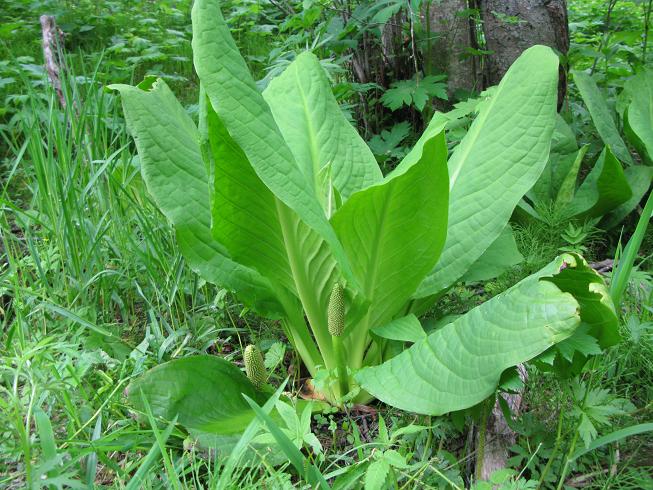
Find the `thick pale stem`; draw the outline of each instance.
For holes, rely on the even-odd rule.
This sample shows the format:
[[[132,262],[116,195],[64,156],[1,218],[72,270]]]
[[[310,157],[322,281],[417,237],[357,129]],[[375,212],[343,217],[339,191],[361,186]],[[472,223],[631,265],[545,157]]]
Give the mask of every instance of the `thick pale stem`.
[[[296,234],[294,230],[293,219],[290,215],[291,211],[277,199],[277,209],[286,248],[291,269],[299,297],[316,340],[326,368],[331,370],[335,365],[331,342],[327,329],[325,312],[319,308],[314,287],[307,276],[304,265],[298,260],[300,256],[295,239]]]
[[[340,393],[340,397],[344,397],[349,391],[349,384],[345,353],[343,344],[341,338],[338,336],[332,336],[332,344],[334,353],[336,357],[337,369],[337,375],[339,383]]]
[[[286,318],[282,319],[282,324],[285,333],[288,338],[306,366],[312,376],[316,376],[317,366],[324,364],[321,354],[312,337],[305,322],[301,309],[297,307],[293,304],[295,300],[289,298],[284,294],[278,294],[280,299],[286,313]]]

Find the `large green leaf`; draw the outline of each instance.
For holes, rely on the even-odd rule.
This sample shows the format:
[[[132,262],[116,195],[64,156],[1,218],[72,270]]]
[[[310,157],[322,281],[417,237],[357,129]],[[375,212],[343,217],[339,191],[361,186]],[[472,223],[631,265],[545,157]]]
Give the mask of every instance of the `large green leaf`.
[[[512,227],[508,224],[499,236],[469,269],[462,278],[463,281],[468,282],[486,281],[497,277],[511,268],[521,263],[524,258],[518,249],[513,232]]]
[[[353,280],[345,254],[335,234],[317,197],[314,182],[308,179],[296,162],[291,151],[285,142],[269,107],[259,92],[243,58],[239,52],[221,13],[218,0],[196,0],[192,10],[193,39],[192,44],[195,69],[214,109],[233,139],[247,157],[252,167],[261,180],[274,194],[277,198],[296,213],[306,224],[314,229],[327,241],[347,278]]]
[[[336,262],[327,244],[321,236],[303,222],[296,213],[276,198],[253,170],[246,156],[230,135],[213,109],[209,105],[207,109],[209,136],[214,164],[214,176],[215,184],[213,214],[213,231],[235,259],[258,270],[275,285],[279,285],[286,289],[277,291],[287,310],[293,309],[294,298],[288,296],[288,292],[300,299],[322,355],[321,359],[305,326],[302,313],[296,314],[288,334],[311,372],[317,364],[331,367],[333,361],[331,337],[328,333],[326,312],[330,293],[334,283],[340,279]]]
[[[232,257],[240,263],[253,267],[270,280],[280,284],[294,292],[294,285],[278,214],[278,206],[283,206],[259,178],[252,168],[246,156],[231,137],[212,107],[207,107],[208,133],[214,169],[213,218],[212,230],[216,239],[226,247]]]
[[[583,159],[589,148],[589,145],[584,145],[576,154],[573,162],[567,173],[559,186],[555,200],[555,208],[561,211],[572,203],[576,194],[578,177]]]
[[[209,433],[225,435],[236,434],[244,431],[255,415],[242,395],[244,394],[264,404],[268,395],[256,390],[247,378],[234,364],[216,356],[199,355],[169,361],[150,370],[130,384],[127,391],[130,403],[138,410],[143,410],[141,392],[147,400],[154,416],[169,420],[177,416],[180,424],[187,428]]]
[[[632,197],[632,192],[627,180],[620,162],[616,159],[610,148],[606,147],[601,154],[593,168],[575,194],[573,200],[564,211],[565,215],[570,217],[587,218],[600,217],[628,201]]]
[[[385,325],[374,327],[371,330],[374,334],[380,337],[392,340],[411,342],[416,342],[425,338],[426,334],[418,318],[414,315],[411,314],[406,316],[398,318]]]
[[[493,97],[485,103],[466,135],[454,152],[449,162],[450,190],[449,223],[446,243],[441,258],[433,272],[423,282],[414,297],[425,297],[438,293],[460,278],[500,235],[519,201],[538,179],[547,161],[551,137],[555,125],[558,70],[558,57],[548,47],[534,46],[523,53],[509,69]]]
[[[532,200],[534,204],[541,203],[547,203],[555,200],[562,185],[563,181],[568,174],[578,154],[579,149],[576,140],[574,132],[564,119],[558,114],[556,118],[556,123],[552,138],[549,158],[543,172],[531,191],[526,195]]]
[[[571,336],[582,322],[600,322],[596,326],[603,336],[603,327],[614,328],[614,312],[611,327],[604,320],[595,318],[597,299],[600,303],[604,296],[595,291],[597,274],[590,278],[586,274],[588,269],[576,256],[564,255],[539,272],[523,280],[515,286],[432,333],[425,339],[382,365],[361,370],[356,377],[363,389],[382,401],[399,408],[424,414],[437,415],[473,406],[493,393],[504,370],[512,366],[528,361],[553,345]],[[573,286],[565,293],[550,280],[541,280],[550,277],[556,278],[561,271],[565,272],[563,283],[573,276]],[[582,310],[585,306],[593,311],[587,314]]]
[[[304,299],[305,282],[309,282],[313,287],[327,281],[327,287],[334,281],[335,265],[329,254],[329,249],[319,235],[300,221],[294,212],[277,199],[254,172],[246,156],[231,137],[210,104],[204,104],[200,115],[205,120],[213,166],[214,182],[213,205],[213,234],[237,261],[254,268],[269,280],[283,306],[292,328],[285,332],[304,360],[309,370],[313,372],[316,365],[325,364],[306,326],[298,298]],[[315,336],[329,358],[330,343],[317,331]],[[296,225],[289,230],[282,225],[289,220]],[[307,309],[310,318],[313,310]]]
[[[272,111],[274,118],[294,156],[309,180],[313,181],[316,189],[321,192],[319,197],[326,199],[331,191],[331,182],[345,199],[355,192],[380,181],[382,174],[371,151],[350,123],[345,118],[332,93],[328,79],[317,58],[311,52],[303,52],[284,71],[281,75],[273,79],[263,94]]]
[[[238,292],[241,300],[263,314],[270,316],[281,316],[282,309],[271,290],[270,282],[253,270],[233,261],[222,244],[213,239],[210,228],[211,224],[210,198],[208,173],[201,155],[198,131],[191,119],[163,81],[159,80],[146,90],[125,85],[113,85],[109,87],[121,93],[123,106],[128,129],[134,138],[141,162],[143,177],[148,189],[154,200],[166,216],[175,226],[177,241],[181,251],[193,270],[209,281]]]
[[[364,295],[371,302],[367,326],[377,326],[388,322],[399,310],[437,260],[446,236],[448,194],[446,158],[447,151],[443,132],[425,143],[420,161],[402,173],[393,175],[380,184],[368,188],[353,195],[333,216],[332,223],[348,255]],[[364,332],[356,332],[357,336],[364,337]]]
[[[632,191],[632,197],[627,201],[606,215],[601,223],[601,227],[605,229],[609,229],[617,225],[629,214],[636,208],[649,189],[653,178],[653,167],[637,165],[626,168],[624,172],[627,181]]]
[[[580,318],[583,323],[588,326],[588,333],[598,340],[599,345],[604,348],[614,345],[622,339],[619,333],[619,322],[608,290],[601,276],[595,271],[579,256],[574,256],[574,262],[573,267],[567,267],[555,275],[544,279],[553,283],[562,291],[572,294],[580,306]]]
[[[633,164],[632,157],[626,145],[620,135],[610,110],[602,94],[594,81],[587,73],[578,71],[572,71],[573,77],[577,87],[590,113],[593,123],[602,139],[606,145],[611,147],[615,155],[622,161],[629,165]]]
[[[653,70],[648,70],[639,74],[630,83],[632,99],[625,116],[625,127],[627,136],[630,136],[631,141],[638,151],[647,162],[653,162]]]

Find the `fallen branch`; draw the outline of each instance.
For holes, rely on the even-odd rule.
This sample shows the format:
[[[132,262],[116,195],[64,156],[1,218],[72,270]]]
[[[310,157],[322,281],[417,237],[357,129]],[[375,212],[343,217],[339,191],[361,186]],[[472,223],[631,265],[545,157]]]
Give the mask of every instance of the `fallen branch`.
[[[42,44],[46,70],[51,83],[57,95],[62,107],[66,109],[66,102],[61,85],[59,61],[60,46],[62,41],[63,33],[57,27],[54,16],[42,15],[40,21],[42,32]]]
[[[605,260],[598,262],[594,262],[590,264],[590,267],[600,273],[605,273],[611,271],[613,267],[613,259],[605,259]]]

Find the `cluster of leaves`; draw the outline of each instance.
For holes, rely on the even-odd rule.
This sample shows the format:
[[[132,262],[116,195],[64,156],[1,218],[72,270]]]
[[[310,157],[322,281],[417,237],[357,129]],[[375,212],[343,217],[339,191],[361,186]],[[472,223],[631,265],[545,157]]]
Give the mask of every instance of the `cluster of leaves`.
[[[127,121],[142,160],[144,180],[157,203],[176,228],[178,242],[190,265],[206,278],[234,290],[244,302],[263,315],[281,319],[286,334],[314,379],[318,395],[333,403],[366,402],[373,396],[393,406],[432,416],[471,407],[493,393],[505,369],[538,356],[560,373],[582,368],[591,352],[578,339],[590,338],[598,351],[619,341],[614,312],[601,279],[578,256],[566,255],[479,307],[427,334],[415,315],[425,311],[439,295],[472,269],[476,280],[499,272],[492,257],[514,244],[506,224],[519,198],[535,183],[544,167],[555,120],[557,59],[547,47],[532,47],[517,60],[491,97],[492,104],[470,104],[447,115],[436,115],[414,147],[391,174],[383,178],[370,151],[340,112],[320,63],[309,53],[301,54],[259,94],[214,0],[200,0],[193,6],[193,58],[202,86],[198,129],[162,81],[147,80],[137,87],[114,85],[121,93]],[[224,449],[224,437],[244,431],[270,393],[260,392],[226,361],[201,355],[161,364],[131,385],[130,401],[141,408],[141,397],[151,400],[154,413],[169,420],[174,416],[202,442]],[[285,444],[301,425],[280,404],[267,423],[277,443],[291,452],[298,448]],[[478,108],[479,114],[448,160],[444,128]],[[387,473],[394,466],[382,456],[373,464]],[[332,304],[333,294],[345,285],[347,297]],[[332,308],[346,327],[331,328]],[[271,426],[279,410],[288,429]],[[201,383],[219,383],[222,389],[201,387]],[[468,220],[470,214],[485,224],[481,227]],[[522,104],[535,93],[539,103]],[[240,391],[249,398],[235,401]],[[590,307],[593,314],[579,313]]]
[[[112,95],[97,92],[95,83],[151,73],[169,81],[190,79],[178,93],[183,102],[197,102],[188,46],[190,35],[185,2],[102,2],[23,2],[12,0],[3,4],[1,34],[13,51],[0,62],[0,87],[9,97],[2,110],[8,117],[23,109],[25,125],[1,128],[9,156],[3,187],[0,310],[2,326],[1,400],[0,485],[50,486],[107,484],[134,488],[151,485],[227,487],[236,486],[294,488],[286,457],[266,450],[274,435],[259,428],[249,441],[258,454],[243,465],[215,467],[193,443],[174,423],[162,427],[152,412],[174,421],[176,414],[143,403],[135,390],[130,398],[147,425],[139,426],[128,414],[119,396],[130,379],[167,360],[209,351],[237,361],[239,336],[262,340],[267,371],[279,370],[269,381],[282,384],[292,351],[276,340],[275,321],[265,321],[234,304],[226,290],[212,286],[186,269],[169,228],[146,193],[138,156],[132,156]],[[626,479],[633,489],[651,487],[650,471],[629,467],[640,447],[621,440],[645,430],[644,424],[601,437],[611,427],[649,421],[653,365],[651,280],[646,259],[636,265],[626,282],[624,344],[606,353],[577,377],[550,391],[541,386],[552,378],[533,368],[527,390],[529,411],[515,427],[520,435],[510,466],[474,488],[534,488],[544,472],[545,484],[556,485],[567,459],[569,471],[593,476],[595,484],[608,487]],[[362,437],[355,421],[329,415],[329,430],[335,437],[347,437],[347,445],[328,446],[310,423],[320,405],[299,403],[255,391],[250,400],[260,403],[291,447],[300,451],[300,476],[314,462],[333,483],[381,488],[402,480],[408,486],[463,487],[466,483],[464,439],[466,427],[463,411],[412,425],[398,424],[386,429],[383,412],[375,439]],[[228,21],[250,66],[264,87],[310,45],[333,81],[335,95],[351,121],[362,93],[377,101],[384,90],[377,84],[356,84],[343,80],[352,47],[369,42],[391,15],[407,8],[405,2],[364,2],[350,22],[341,21],[338,11],[318,2],[263,2],[240,0],[227,3]],[[606,140],[628,172],[646,162],[646,138],[633,139],[627,127],[638,128],[636,109],[647,107],[645,78],[628,82],[627,62],[610,65],[616,56],[638,66],[639,42],[630,42],[632,58],[625,49],[605,50],[593,78],[600,83],[608,72],[610,86],[603,92],[617,131],[636,165],[629,165]],[[92,61],[115,40],[117,49],[108,51],[95,77],[69,77],[65,81],[84,103],[62,112],[45,80],[40,60],[40,35],[32,8],[40,13],[55,13],[67,36],[66,47]],[[410,152],[418,125],[383,118],[369,146],[388,170]],[[575,142],[574,155],[589,142],[585,163],[594,163],[604,144],[603,124],[581,124],[593,118],[571,93],[573,116],[553,136],[569,129]],[[449,149],[460,143],[491,93],[456,105],[445,117]],[[594,58],[577,57],[582,42],[598,46],[599,36],[578,37],[603,25],[598,12],[583,14],[599,2],[571,2],[572,17],[588,16],[586,26],[572,22],[574,64],[589,69]],[[489,278],[515,263],[512,259],[489,272],[516,242],[506,227],[499,238],[463,280],[474,283]],[[374,331],[412,344],[453,319],[438,318],[423,327],[411,321],[377,326]],[[502,281],[449,289],[447,298],[459,303],[461,314],[478,304],[480,290],[499,292],[513,283]],[[561,360],[573,362],[576,351],[587,356],[600,351],[596,339],[583,329],[556,349]],[[581,218],[564,231],[571,252],[582,252],[594,229]],[[640,22],[638,14],[626,18],[619,9],[632,3],[618,1],[612,29]],[[561,442],[557,448],[551,414],[562,414]],[[538,365],[549,370],[556,367],[550,351],[538,359]],[[615,475],[602,472],[608,459],[620,468]],[[458,431],[438,430],[455,418]],[[237,436],[224,436],[219,447],[229,447]],[[578,176],[585,186],[587,171],[581,166]],[[566,393],[565,402],[556,404],[556,392]],[[651,250],[650,235],[643,238],[645,250]],[[293,12],[283,13],[277,5],[289,5]],[[198,104],[185,109],[197,117]],[[210,399],[206,413],[219,406]],[[418,40],[426,34],[415,24]],[[238,409],[254,410],[249,402]],[[576,451],[568,451],[576,437]]]
[[[626,1],[580,0],[568,2],[569,16],[571,20],[569,26],[571,43],[569,57],[571,64],[578,70],[593,69],[603,82],[619,86],[636,70],[646,66],[650,63],[651,52],[645,48],[648,36],[645,27],[652,28],[651,21],[646,19],[650,14],[651,5],[646,1]]]

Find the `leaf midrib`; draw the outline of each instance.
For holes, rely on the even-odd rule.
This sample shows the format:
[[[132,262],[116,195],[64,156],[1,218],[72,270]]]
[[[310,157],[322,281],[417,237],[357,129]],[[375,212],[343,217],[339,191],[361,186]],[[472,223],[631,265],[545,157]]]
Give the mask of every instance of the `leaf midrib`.
[[[303,110],[308,130],[309,149],[310,149],[312,164],[312,178],[316,196],[320,190],[319,179],[319,150],[316,139],[316,134],[311,117],[305,92],[300,80],[297,68],[294,69],[294,74],[299,93],[300,93]],[[318,201],[320,201],[320,197],[318,194]]]
[[[374,292],[379,269],[379,257],[381,254],[381,248],[380,244],[385,233],[389,203],[393,198],[394,190],[394,183],[390,183],[387,199],[383,200],[383,206],[381,210],[380,220],[378,228],[377,239],[373,242],[367,269],[371,280],[369,282],[365,281],[365,296],[374,304],[373,292]]]

